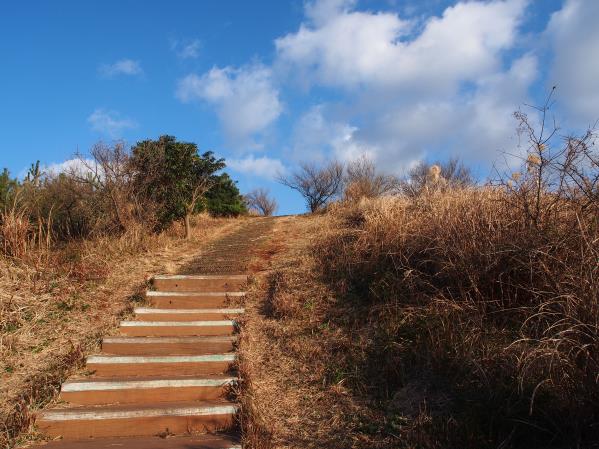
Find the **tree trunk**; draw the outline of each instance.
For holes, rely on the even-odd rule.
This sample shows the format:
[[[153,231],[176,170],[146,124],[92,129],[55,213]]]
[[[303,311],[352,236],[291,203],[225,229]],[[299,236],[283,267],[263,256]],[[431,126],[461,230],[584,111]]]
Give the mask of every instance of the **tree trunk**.
[[[190,213],[186,213],[184,218],[185,230],[185,239],[190,239],[191,237],[191,233],[190,216],[191,214]]]

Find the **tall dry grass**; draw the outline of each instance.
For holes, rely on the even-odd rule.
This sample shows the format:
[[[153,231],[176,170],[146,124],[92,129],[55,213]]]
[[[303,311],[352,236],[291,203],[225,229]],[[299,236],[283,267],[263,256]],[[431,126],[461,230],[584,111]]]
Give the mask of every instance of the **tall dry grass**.
[[[389,197],[339,204],[330,208],[330,226],[316,244],[315,253],[325,281],[337,291],[337,310],[344,310],[343,319],[336,321],[357,336],[331,359],[331,380],[341,372],[356,395],[374,399],[409,447],[592,447],[599,443],[599,216],[576,203],[545,192],[541,199],[542,212],[533,223],[523,208],[515,207],[513,191],[488,187],[433,192],[412,198]]]

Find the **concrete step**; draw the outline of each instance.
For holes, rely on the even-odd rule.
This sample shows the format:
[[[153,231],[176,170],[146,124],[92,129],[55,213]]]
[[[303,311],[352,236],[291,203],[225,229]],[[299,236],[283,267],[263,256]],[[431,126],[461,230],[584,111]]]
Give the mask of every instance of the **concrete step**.
[[[244,313],[244,308],[216,308],[194,309],[166,309],[144,308],[135,308],[136,321],[198,321],[207,320],[211,321],[218,320],[227,320]]]
[[[151,305],[158,308],[167,309],[215,308],[223,308],[245,296],[245,291],[217,292],[184,292],[162,291],[146,291],[146,298]]]
[[[146,378],[127,377],[110,379],[94,378],[73,379],[65,382],[61,388],[60,399],[69,403],[79,405],[134,404],[167,402],[213,400],[225,397],[237,380],[235,377],[217,376],[189,377],[174,376],[165,378],[150,377]]]
[[[208,435],[171,436],[168,438],[162,438],[157,436],[151,437],[125,438],[106,438],[72,441],[66,441],[60,440],[50,442],[39,448],[48,449],[241,449],[241,444],[238,438],[231,436],[206,434]]]
[[[226,354],[190,355],[140,356],[123,356],[101,355],[87,357],[87,369],[93,372],[98,377],[153,376],[195,376],[209,374],[222,374],[230,372],[236,359],[236,355],[232,353]]]
[[[120,332],[125,335],[130,336],[199,336],[222,335],[231,335],[235,330],[235,322],[232,320],[217,320],[213,321],[123,321],[120,325]]]
[[[217,292],[238,291],[247,285],[247,275],[158,275],[153,278],[153,285],[157,291],[184,292],[200,292],[204,291]]]
[[[39,414],[35,424],[48,436],[74,440],[79,439],[109,437],[150,436],[163,433],[167,434],[187,434],[193,432],[201,432],[221,430],[230,428],[234,421],[234,417],[238,409],[238,405],[225,401],[211,401],[207,402],[184,402],[162,403],[142,405],[121,405],[102,407],[80,407],[61,409],[50,409]]]
[[[145,356],[158,355],[198,355],[226,353],[234,350],[234,345],[237,338],[234,336],[185,336],[181,337],[107,337],[102,340],[102,349],[103,353],[116,355],[141,355]]]

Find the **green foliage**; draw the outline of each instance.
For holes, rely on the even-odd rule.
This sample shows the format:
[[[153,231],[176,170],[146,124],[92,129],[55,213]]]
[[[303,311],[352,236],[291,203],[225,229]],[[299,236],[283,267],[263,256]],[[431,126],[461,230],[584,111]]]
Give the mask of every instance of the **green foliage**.
[[[18,183],[16,179],[11,178],[10,173],[5,167],[3,171],[0,175],[0,208],[3,209],[9,204],[15,193]]]
[[[26,176],[25,181],[32,184],[32,185],[37,186],[41,180],[42,172],[40,168],[40,162],[39,160],[34,164],[33,162],[31,165]]]
[[[243,207],[239,205],[241,198],[235,185],[226,174],[216,175],[215,173],[225,167],[224,159],[217,159],[211,151],[199,155],[196,144],[176,141],[175,137],[165,135],[156,140],[147,140],[140,142],[133,148],[130,162],[133,168],[136,190],[157,205],[157,228],[161,229],[172,222],[183,218],[190,207],[197,212],[207,206],[210,212],[219,215],[237,215],[243,211]],[[206,189],[207,205],[202,204],[202,197],[194,203],[196,195],[203,185]]]
[[[228,174],[224,173],[213,177],[213,185],[206,195],[207,202],[206,206],[208,211],[213,215],[220,216],[236,216],[247,212],[246,206],[240,193],[235,181],[230,178]]]

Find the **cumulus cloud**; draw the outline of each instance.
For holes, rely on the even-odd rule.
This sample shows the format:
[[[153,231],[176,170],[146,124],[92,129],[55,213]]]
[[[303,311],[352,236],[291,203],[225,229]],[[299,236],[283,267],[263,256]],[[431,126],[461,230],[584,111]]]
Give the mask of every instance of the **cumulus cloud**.
[[[139,75],[143,73],[140,62],[130,59],[122,59],[112,64],[102,64],[99,68],[99,73],[103,76],[107,78],[112,78],[116,77],[120,75],[127,75],[131,76],[135,75]]]
[[[355,134],[358,128],[347,123],[327,118],[326,105],[318,105],[311,108],[299,118],[294,127],[292,138],[291,157],[297,161],[314,160],[321,161],[331,157],[346,162],[365,156],[372,158],[376,158],[376,148],[365,142],[356,141]]]
[[[91,113],[87,120],[92,130],[113,138],[121,137],[122,133],[128,129],[132,129],[137,127],[137,123],[131,119],[123,117],[117,112],[99,108]]]
[[[596,56],[599,45],[599,28],[596,21],[599,16],[599,2],[591,0],[567,0],[564,4],[562,9],[553,14],[547,29],[547,34],[552,44],[554,58],[551,73],[551,82],[558,86],[559,102],[565,104],[576,120],[586,121],[582,126],[595,122],[599,117],[599,61]]]
[[[297,32],[275,40],[279,64],[315,83],[347,89],[366,86],[391,87],[405,91],[417,89],[419,94],[423,92],[446,92],[465,80],[474,80],[497,69],[500,62],[500,52],[513,46],[526,4],[526,0],[512,0],[484,2],[462,2],[446,9],[441,17],[429,18],[419,35],[413,36],[415,22],[401,18],[395,13],[375,13],[350,10],[354,2],[328,1],[308,4],[307,13],[311,22],[302,24]]]
[[[416,160],[426,157],[461,156],[471,162],[489,163],[514,146],[514,122],[511,114],[525,99],[538,71],[536,58],[528,54],[514,60],[508,68],[503,68],[503,59],[516,42],[527,3],[523,0],[505,0],[461,2],[446,9],[440,17],[432,17],[420,24],[404,19],[393,13],[356,11],[352,1],[329,0],[324,2],[309,3],[306,10],[307,20],[296,32],[276,40],[278,68],[289,75],[298,74],[315,86],[335,88],[342,94],[340,102],[328,105],[321,104],[305,113],[296,123],[291,154],[296,158],[336,157],[345,160],[367,153],[384,169],[398,171],[408,169]]]
[[[283,109],[279,96],[279,92],[273,83],[271,69],[261,64],[257,64],[237,69],[230,67],[220,68],[216,67],[200,76],[191,74],[180,80],[177,87],[176,95],[183,103],[198,100],[209,103],[215,107],[225,134],[230,142],[237,146],[255,146],[251,140],[254,135],[264,131],[279,117]]]
[[[50,176],[56,176],[62,173],[73,173],[83,177],[88,173],[97,173],[101,171],[94,160],[90,159],[73,158],[62,162],[45,165],[41,170]]]
[[[321,26],[333,18],[341,14],[350,11],[356,4],[358,0],[313,0],[305,4],[305,15],[311,22],[317,26]]]
[[[278,159],[270,158],[266,156],[256,157],[254,155],[250,155],[241,159],[228,159],[227,162],[228,167],[238,172],[261,177],[268,179],[273,179],[280,174],[284,174],[286,170],[282,162]]]

